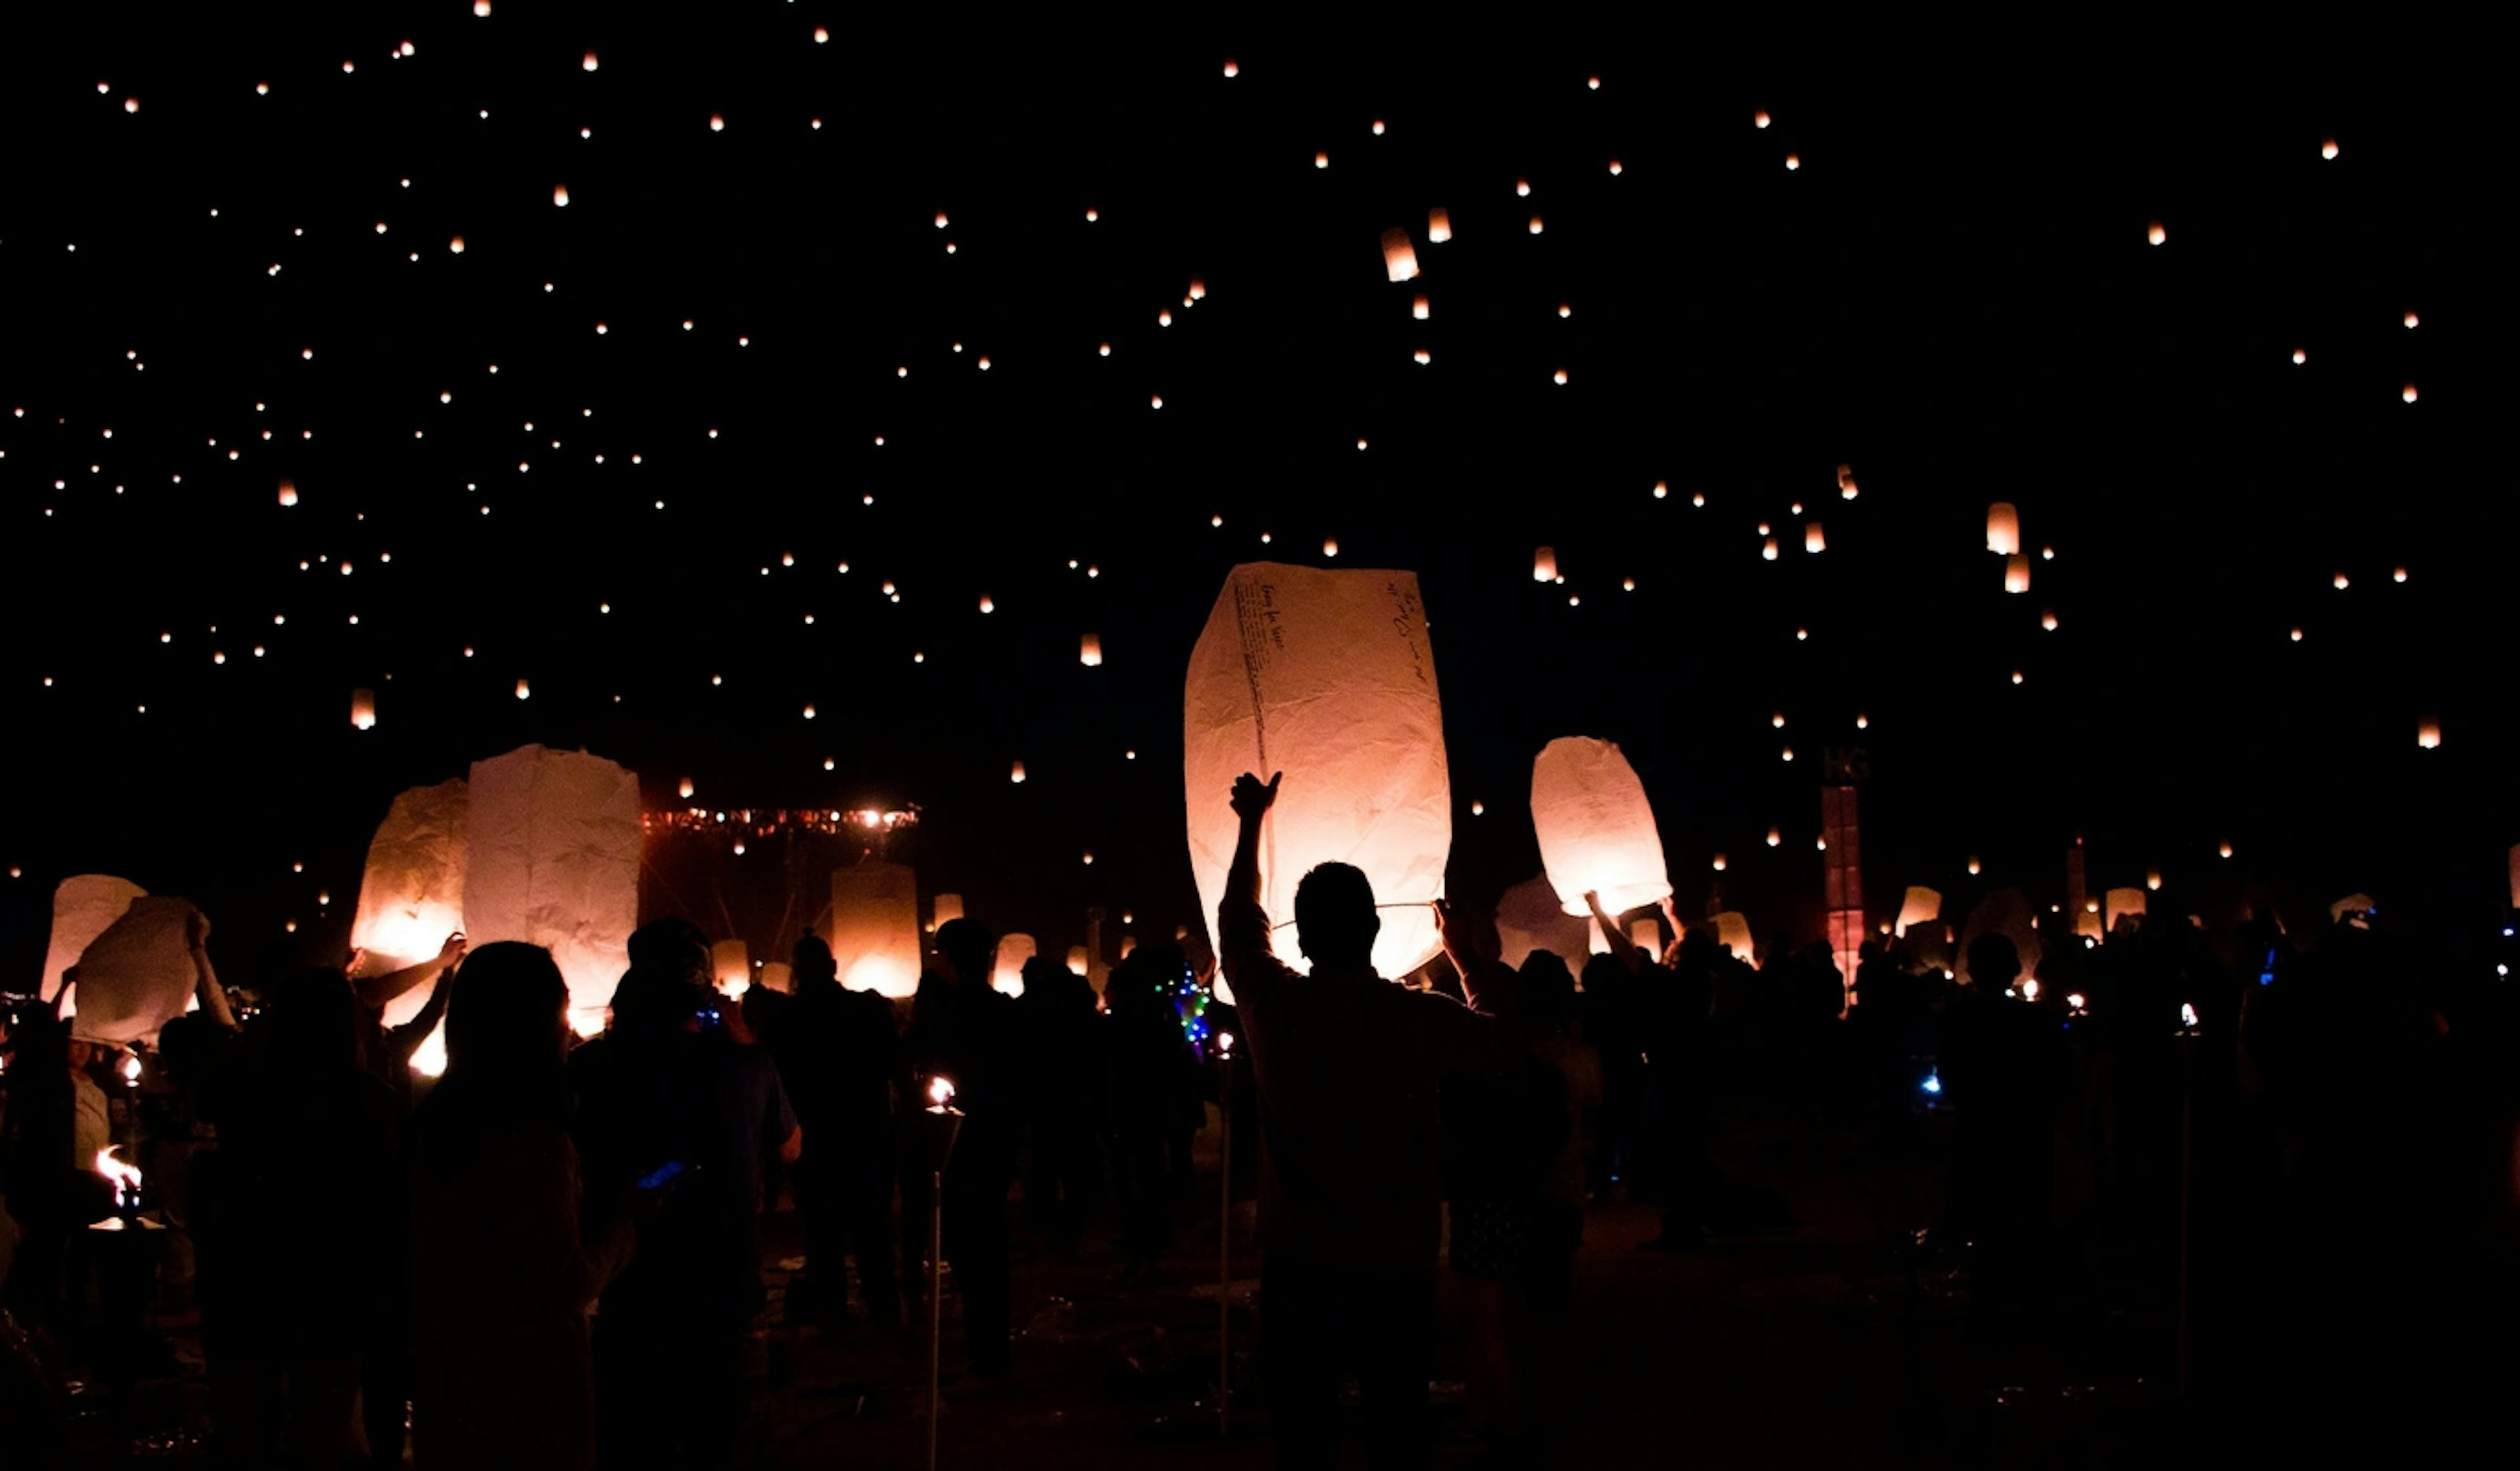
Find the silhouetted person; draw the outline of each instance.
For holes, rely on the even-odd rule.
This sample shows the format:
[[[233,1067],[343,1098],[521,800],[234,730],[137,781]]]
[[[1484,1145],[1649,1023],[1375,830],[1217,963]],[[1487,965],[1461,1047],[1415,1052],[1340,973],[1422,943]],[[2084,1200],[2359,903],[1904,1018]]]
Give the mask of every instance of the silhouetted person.
[[[1663,1206],[1660,1233],[1640,1244],[1646,1250],[1685,1250],[1702,1243],[1720,1208],[1723,1181],[1710,1154],[1714,1048],[1711,1010],[1717,991],[1717,971],[1729,958],[1704,925],[1691,927],[1677,945],[1672,965],[1641,974],[1635,1003],[1639,1037],[1646,1063],[1645,1132],[1651,1170]]]
[[[771,1045],[806,1137],[794,1174],[799,1206],[804,1213],[811,1311],[829,1324],[845,1317],[846,1259],[854,1258],[867,1317],[881,1331],[895,1332],[903,1325],[891,1219],[896,1078],[902,1067],[902,1050],[890,1002],[876,993],[849,991],[840,984],[832,953],[819,938],[807,935],[791,951],[792,993],[771,1032]]]
[[[2036,1298],[2046,1274],[2044,1253],[2051,1208],[2058,1111],[2067,1072],[2062,1030],[2054,1006],[2005,996],[2022,969],[2013,942],[2001,933],[1988,932],[1972,941],[1967,951],[1971,993],[1955,1003],[1947,1020],[1937,1065],[1945,1096],[1956,1111],[1955,1150],[1949,1197],[1954,1223],[1977,1246],[1977,1301],[2001,1312]]]
[[[1019,1163],[1022,1133],[1021,1062],[1015,1052],[1023,1045],[1013,1000],[990,986],[998,938],[973,918],[950,920],[935,932],[935,964],[920,982],[908,1043],[914,1066],[922,1078],[948,1078],[956,1091],[953,1103],[966,1115],[943,1180],[943,1251],[962,1292],[969,1368],[980,1376],[1002,1375],[1011,1369],[1012,1295],[1008,1195]]]
[[[1034,1228],[1045,1234],[1055,1255],[1071,1261],[1078,1252],[1086,1204],[1100,1177],[1099,1134],[1102,1119],[1105,1028],[1090,981],[1048,957],[1035,956],[1023,965],[1024,990],[1017,1004],[1026,1044],[1021,1055],[1027,1065],[1031,1138],[1024,1198]]]
[[[420,1467],[588,1467],[595,1457],[588,1312],[634,1246],[628,1215],[582,1216],[578,1157],[568,1131],[566,986],[547,950],[504,942],[474,951],[457,975],[447,1020],[448,1070],[412,1119],[414,1455]]]
[[[1380,924],[1371,884],[1347,864],[1322,864],[1304,876],[1294,897],[1299,947],[1313,967],[1301,976],[1275,956],[1261,897],[1258,839],[1278,785],[1245,774],[1231,796],[1241,826],[1218,917],[1220,960],[1241,1012],[1259,1095],[1263,1156],[1260,1207],[1266,1371],[1282,1467],[1334,1466],[1336,1399],[1342,1362],[1356,1361],[1372,1463],[1384,1467],[1422,1467],[1429,1454],[1425,1414],[1432,1344],[1433,1282],[1440,1219],[1439,1082],[1446,1076],[1498,1075],[1515,1063],[1521,1041],[1503,1021],[1441,998],[1387,983],[1372,969],[1372,949]],[[1496,1006],[1500,999],[1467,990],[1477,976],[1463,980],[1472,1006]]]
[[[1137,948],[1115,967],[1104,991],[1110,1013],[1109,1088],[1115,1185],[1119,1199],[1122,1280],[1133,1280],[1152,1269],[1169,1245],[1172,1215],[1173,1141],[1188,1120],[1200,1118],[1201,1064],[1183,1028],[1176,995],[1190,969],[1181,946],[1166,942]]]

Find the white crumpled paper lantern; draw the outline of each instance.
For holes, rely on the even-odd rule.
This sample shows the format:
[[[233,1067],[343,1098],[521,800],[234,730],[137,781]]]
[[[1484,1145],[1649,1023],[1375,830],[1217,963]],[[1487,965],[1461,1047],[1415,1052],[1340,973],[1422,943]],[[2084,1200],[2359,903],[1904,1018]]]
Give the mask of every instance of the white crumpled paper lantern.
[[[48,950],[39,995],[48,1002],[59,992],[65,970],[78,963],[82,952],[148,892],[126,879],[105,874],[79,874],[65,879],[56,887]]]
[[[1639,779],[1615,743],[1591,737],[1567,736],[1551,741],[1534,761],[1531,807],[1544,867],[1567,914],[1588,914],[1585,893],[1598,891],[1604,911],[1614,915],[1671,896],[1663,850],[1651,808]]]
[[[468,865],[466,829],[470,796],[464,780],[454,780],[398,793],[371,841],[351,932],[351,946],[364,952],[359,974],[380,976],[434,958],[449,935],[464,929],[464,901]],[[395,1027],[413,1019],[427,1003],[430,988],[423,984],[394,999],[384,1010],[384,1024]]]
[[[584,1034],[598,1027],[627,962],[626,941],[637,924],[642,834],[636,775],[602,757],[531,745],[471,766],[467,825],[469,856],[463,911],[472,946],[516,940],[548,947],[567,983],[572,1024]]]
[[[1233,569],[1191,657],[1185,696],[1185,772],[1189,844],[1206,925],[1214,924],[1239,825],[1228,802],[1238,776],[1283,774],[1281,793],[1261,839],[1262,905],[1274,925],[1292,921],[1295,888],[1310,868],[1344,861],[1364,870],[1382,909],[1372,962],[1385,978],[1406,975],[1440,948],[1430,904],[1441,896],[1451,838],[1451,801],[1440,702],[1424,611],[1414,573],[1368,569],[1330,570],[1253,562]],[[1277,952],[1294,962],[1298,949],[1292,932],[1278,937]]]
[[[922,958],[915,872],[908,867],[871,859],[832,873],[830,942],[841,983],[849,989],[874,992],[893,1000],[915,994]],[[960,916],[960,896],[941,894],[935,897],[940,920]]]
[[[186,934],[195,907],[181,898],[140,897],[83,951],[78,960],[73,1037],[116,1045],[152,1040],[165,1022],[184,1012],[198,981]]]

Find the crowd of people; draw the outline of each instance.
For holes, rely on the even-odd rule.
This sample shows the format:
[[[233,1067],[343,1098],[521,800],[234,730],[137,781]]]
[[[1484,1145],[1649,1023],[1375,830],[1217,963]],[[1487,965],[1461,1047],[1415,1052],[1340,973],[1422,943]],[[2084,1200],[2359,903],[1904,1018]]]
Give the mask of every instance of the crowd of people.
[[[163,1348],[139,1333],[132,1293],[198,1311],[217,1453],[234,1464],[542,1466],[735,1465],[747,1457],[745,1342],[765,1317],[764,1214],[792,1199],[805,1249],[780,1309],[785,1321],[917,1343],[935,1181],[965,1373],[985,1380],[1014,1367],[1017,1235],[1052,1259],[1078,1260],[1090,1222],[1116,1216],[1113,1279],[1143,1286],[1188,1269],[1176,1235],[1196,1217],[1193,1143],[1214,1109],[1237,1128],[1233,1197],[1256,1201],[1262,1394],[1282,1466],[1336,1463],[1341,1381],[1353,1377],[1374,1465],[1426,1465],[1442,1277],[1458,1300],[1474,1427],[1492,1465],[1541,1464],[1573,1414],[1559,1369],[1590,1207],[1615,1199],[1659,1205],[1655,1252],[1795,1229],[1791,1203],[1719,1164],[1724,1114],[1750,1094],[1808,1127],[1859,1134],[1885,1156],[1949,1154],[1945,1238],[1967,1268],[1973,1310],[2008,1332],[2092,1313],[2122,1289],[2176,1301],[2180,1370],[2207,1387],[2334,1383],[2350,1334],[2428,1331],[2461,1284],[2507,1282],[2520,1168],[2504,934],[2469,946],[2412,950],[2348,914],[2323,933],[2287,935],[2272,923],[2127,925],[2100,945],[2058,945],[2028,978],[2012,940],[1988,932],[1952,958],[1925,939],[1868,943],[1850,978],[1826,948],[1775,944],[1757,966],[1665,906],[1670,943],[1643,949],[1593,899],[1604,954],[1503,960],[1492,915],[1438,903],[1443,958],[1407,985],[1373,972],[1376,898],[1362,871],[1332,863],[1306,874],[1293,902],[1301,972],[1275,954],[1256,857],[1278,783],[1245,777],[1230,796],[1242,827],[1207,964],[1171,943],[1133,948],[1102,986],[1036,958],[1017,997],[993,987],[997,937],[970,917],[943,923],[908,1006],[843,986],[820,939],[795,942],[788,989],[719,990],[707,935],[677,918],[637,930],[602,1034],[576,1039],[561,970],[542,948],[452,938],[430,963],[376,977],[351,958],[267,983],[241,1008],[210,966],[205,920],[188,934],[200,1004],[131,1055],[79,1041],[45,1004],[22,1003],[8,1033],[1,1142],[12,1423],[40,1425],[45,1366],[72,1356],[133,1377]],[[2302,1222],[2369,1234],[2394,1250],[2389,1284],[2325,1291],[2314,1313],[2293,1289],[2324,1241]],[[926,1122],[942,1079],[960,1124],[949,1153]],[[443,1076],[416,1078],[413,1053],[443,1022]],[[387,1005],[426,987],[418,1015],[388,1027]],[[127,1235],[153,1239],[135,1290]],[[146,1195],[112,1180],[112,1161],[138,1167]],[[2409,1376],[2443,1369],[2419,1351],[2397,1360]]]

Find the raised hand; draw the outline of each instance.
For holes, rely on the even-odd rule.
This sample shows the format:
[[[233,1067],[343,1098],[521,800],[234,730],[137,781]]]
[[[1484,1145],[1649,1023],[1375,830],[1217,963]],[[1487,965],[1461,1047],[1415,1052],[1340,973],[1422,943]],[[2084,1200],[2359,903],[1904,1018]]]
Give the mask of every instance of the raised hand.
[[[1256,820],[1274,805],[1282,776],[1281,772],[1275,774],[1265,784],[1249,772],[1237,779],[1230,801],[1233,810],[1246,821]]]

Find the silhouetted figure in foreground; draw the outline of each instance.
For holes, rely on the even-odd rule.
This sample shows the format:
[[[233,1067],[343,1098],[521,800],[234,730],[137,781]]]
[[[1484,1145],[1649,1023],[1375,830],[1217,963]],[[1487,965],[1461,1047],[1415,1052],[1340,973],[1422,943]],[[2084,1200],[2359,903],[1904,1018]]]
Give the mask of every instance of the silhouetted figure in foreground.
[[[1200,1063],[1183,1029],[1174,994],[1189,968],[1179,945],[1160,943],[1136,949],[1116,966],[1105,989],[1110,1012],[1110,1089],[1115,1183],[1119,1199],[1123,1279],[1135,1279],[1152,1269],[1170,1244],[1172,1214],[1172,1141],[1188,1120],[1200,1118]]]
[[[943,1180],[943,1252],[961,1291],[970,1371],[981,1376],[1003,1375],[1011,1369],[1012,1291],[1008,1195],[1019,1163],[1022,1130],[1018,1019],[1013,1000],[990,986],[998,937],[968,917],[949,921],[935,932],[935,967],[922,978],[907,1045],[921,1077],[949,1079],[956,1091],[953,1102],[966,1115]]]
[[[414,1453],[420,1467],[587,1467],[595,1458],[588,1310],[634,1248],[633,1227],[623,1214],[591,1221],[581,1215],[578,1156],[568,1131],[566,987],[547,950],[505,942],[481,947],[465,962],[455,983],[447,1023],[448,1071],[412,1120]]]
[[[1086,1203],[1102,1174],[1098,1139],[1102,1118],[1106,1019],[1098,1011],[1091,982],[1057,960],[1038,955],[1023,965],[1024,990],[1017,1006],[1024,1032],[1031,1136],[1024,1197],[1032,1227],[1047,1236],[1052,1253],[1067,1261],[1077,1256]]]
[[[771,1035],[772,1048],[806,1137],[793,1179],[805,1226],[810,1293],[806,1307],[829,1325],[845,1316],[846,1259],[854,1258],[867,1317],[880,1332],[897,1332],[903,1324],[891,1222],[896,1079],[902,1068],[901,1045],[890,1002],[876,993],[849,991],[840,985],[832,956],[822,940],[808,934],[790,952],[794,991]],[[791,1281],[789,1312],[800,1306]]]
[[[1245,774],[1232,795],[1241,827],[1218,918],[1220,960],[1239,1006],[1259,1093],[1263,1156],[1260,1206],[1265,1370],[1281,1467],[1335,1466],[1335,1409],[1341,1368],[1356,1363],[1372,1460],[1377,1467],[1423,1467],[1429,1455],[1425,1415],[1432,1343],[1433,1279],[1440,1224],[1439,1081],[1446,1076],[1495,1076],[1514,1064],[1521,1041],[1504,1022],[1445,999],[1389,984],[1373,972],[1371,954],[1380,923],[1365,874],[1344,864],[1324,864],[1304,876],[1295,898],[1299,945],[1313,971],[1301,976],[1274,955],[1261,895],[1258,838],[1278,786]],[[1501,1000],[1469,989],[1479,977],[1463,981],[1472,1006],[1496,1006]]]

